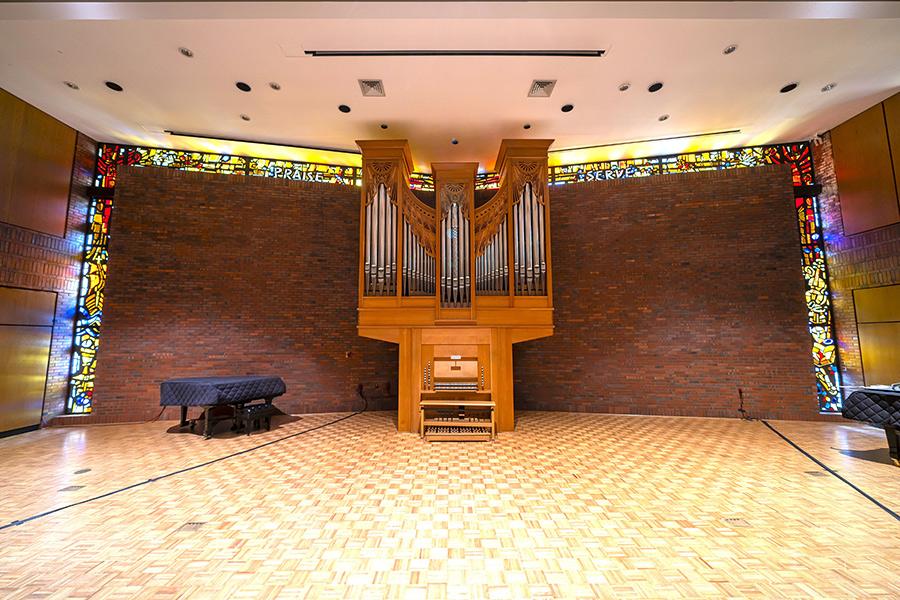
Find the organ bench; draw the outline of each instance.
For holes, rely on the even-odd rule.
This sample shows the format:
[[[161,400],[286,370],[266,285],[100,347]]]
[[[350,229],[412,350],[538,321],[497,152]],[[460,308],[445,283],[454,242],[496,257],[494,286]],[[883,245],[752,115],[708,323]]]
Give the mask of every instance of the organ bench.
[[[420,198],[408,186],[413,163],[406,140],[357,141],[362,152],[363,172],[360,211],[360,235],[358,331],[361,336],[399,344],[398,430],[421,433],[426,439],[492,439],[495,432],[514,429],[512,345],[553,334],[553,318],[549,196],[547,188],[547,151],[553,140],[503,140],[494,168],[500,172],[500,187],[493,196],[475,206],[476,163],[433,163],[434,195]]]

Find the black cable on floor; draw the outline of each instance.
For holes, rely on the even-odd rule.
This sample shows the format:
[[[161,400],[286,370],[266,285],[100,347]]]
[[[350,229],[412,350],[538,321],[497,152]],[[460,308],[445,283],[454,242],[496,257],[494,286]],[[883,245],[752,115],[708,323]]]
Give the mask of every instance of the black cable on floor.
[[[900,521],[900,515],[845,478],[816,458],[790,439],[765,420],[761,419],[762,423],[786,442],[820,467],[841,481],[849,486],[858,493],[884,511],[898,521]]]
[[[56,508],[21,519],[12,521],[7,524],[0,526],[0,531],[17,526],[78,506],[82,505],[158,481],[217,463],[267,447],[298,436],[318,430],[348,419],[363,413],[368,409],[368,400],[359,388],[358,395],[364,400],[364,407],[360,410],[326,423],[242,450],[195,465],[174,471],[133,484],[96,496]]]

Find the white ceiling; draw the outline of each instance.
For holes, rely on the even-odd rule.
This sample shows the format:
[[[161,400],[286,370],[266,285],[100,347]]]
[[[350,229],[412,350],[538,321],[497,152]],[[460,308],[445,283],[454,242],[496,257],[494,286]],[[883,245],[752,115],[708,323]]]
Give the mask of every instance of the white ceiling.
[[[611,156],[677,151],[686,147],[716,147],[808,139],[900,90],[900,2],[652,2],[336,3],[250,2],[112,3],[0,3],[0,86],[97,140],[186,148],[234,150],[235,146],[170,136],[162,130],[190,131],[219,137],[352,149],[356,139],[409,138],[418,168],[427,169],[431,161],[477,161],[491,169],[501,137],[555,138],[555,149],[736,129],[741,134],[608,149]],[[604,58],[475,57],[315,58],[302,55],[303,49],[528,49],[606,49]],[[534,77],[559,80],[550,99],[525,97]],[[357,78],[383,78],[386,98],[362,98]],[[111,79],[125,86],[123,94],[107,90],[103,82]],[[781,94],[777,90],[792,80],[801,84],[793,93]],[[239,92],[233,84],[240,79],[253,85],[252,93]],[[645,90],[653,81],[664,81],[664,90],[652,95]],[[267,148],[266,155],[290,156],[289,149]],[[182,45],[196,54],[191,60],[177,53]],[[722,49],[733,42],[739,49],[728,57]],[[836,81],[836,89],[822,94],[820,87]],[[337,112],[341,103],[352,106],[350,115]],[[75,92],[61,83],[68,79],[81,87]],[[576,106],[568,115],[559,110],[566,102]],[[633,84],[627,93],[616,90],[623,81]],[[281,92],[268,88],[269,81],[281,83]]]

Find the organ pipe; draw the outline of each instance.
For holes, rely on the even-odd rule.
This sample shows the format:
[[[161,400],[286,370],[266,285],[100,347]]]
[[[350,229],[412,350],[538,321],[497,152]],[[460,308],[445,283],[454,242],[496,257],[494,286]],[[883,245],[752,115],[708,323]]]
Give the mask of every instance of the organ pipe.
[[[364,264],[365,296],[388,296],[396,293],[397,249],[397,206],[393,201],[386,185],[380,184],[365,209],[365,233],[366,239],[364,245],[366,252]]]
[[[435,238],[434,209],[424,204],[407,187],[404,191],[403,208],[403,296],[412,296],[433,295],[435,291]]]
[[[522,187],[512,210],[513,214],[515,295],[547,295],[547,273],[545,241],[546,237],[544,213],[544,206],[535,189],[533,182],[526,182]]]
[[[468,199],[465,185],[450,183],[441,188],[439,198],[441,213],[440,235],[441,245],[441,305],[446,308],[465,308],[471,306],[471,283],[470,262],[471,250],[468,212],[466,204]]]

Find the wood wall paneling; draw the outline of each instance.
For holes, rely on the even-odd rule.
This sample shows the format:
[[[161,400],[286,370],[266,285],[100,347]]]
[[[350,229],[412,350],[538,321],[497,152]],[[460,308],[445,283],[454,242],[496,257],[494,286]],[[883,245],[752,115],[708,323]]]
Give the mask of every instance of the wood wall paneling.
[[[0,89],[0,220],[25,228],[57,236],[64,236],[76,138],[76,131],[5,91]]]
[[[832,140],[835,168],[840,195],[844,232],[849,235],[892,224],[900,221],[900,212],[885,120],[885,113],[882,104],[878,104],[835,128],[832,132]]]
[[[862,323],[858,324],[865,385],[885,385],[900,382],[900,322],[885,322],[881,323]]]
[[[52,292],[39,292],[32,290],[10,287],[0,287],[0,325],[53,326],[56,300],[56,294]]]
[[[883,102],[886,124],[893,167],[893,172],[895,180],[895,187],[898,193],[898,205],[900,205],[900,92]]]
[[[853,290],[853,293],[865,385],[889,384],[900,381],[900,284]]]
[[[51,342],[53,319],[56,303],[56,293],[5,287],[0,287],[0,433],[40,424],[41,419]]]
[[[866,323],[894,321],[900,322],[900,284],[853,290],[857,322]]]

